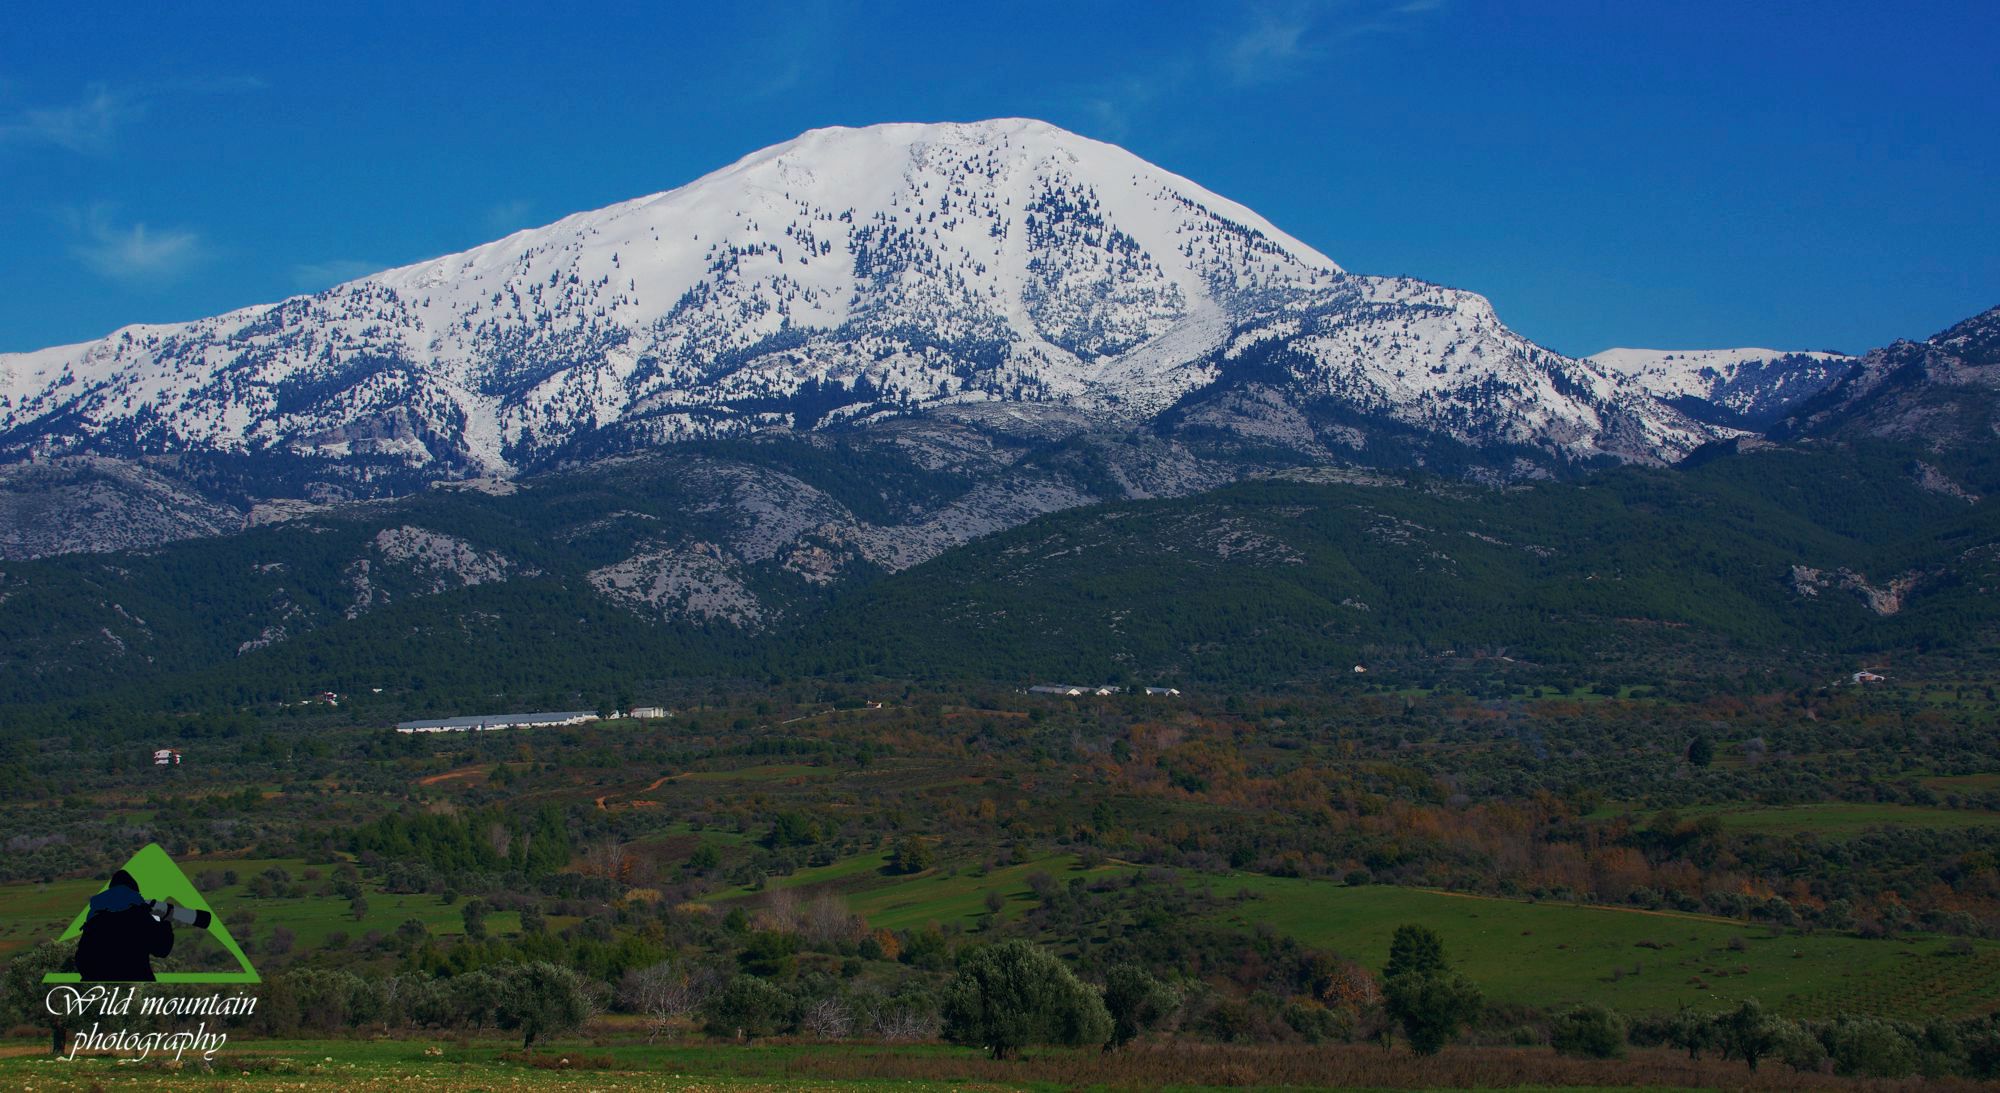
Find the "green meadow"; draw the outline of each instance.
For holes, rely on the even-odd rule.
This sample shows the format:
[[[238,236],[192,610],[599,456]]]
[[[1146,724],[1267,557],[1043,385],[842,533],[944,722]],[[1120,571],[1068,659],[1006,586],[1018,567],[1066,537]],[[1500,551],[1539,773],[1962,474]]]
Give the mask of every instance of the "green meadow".
[[[773,1041],[745,1045],[677,1042],[650,1043],[601,1037],[551,1042],[530,1056],[513,1051],[496,1039],[444,1039],[231,1040],[207,1067],[199,1059],[121,1063],[103,1057],[52,1061],[24,1043],[0,1047],[0,1086],[25,1090],[130,1091],[173,1090],[376,1090],[400,1093],[492,1093],[499,1090],[700,1090],[870,1093],[874,1091],[1101,1090],[1321,1089],[1506,1088],[1522,1090],[1731,1089],[1743,1087],[1742,1067],[1711,1057],[1695,1065],[1668,1051],[1643,1051],[1621,1060],[1563,1059],[1542,1048],[1457,1048],[1430,1059],[1368,1045],[1144,1045],[1118,1051],[1051,1049],[1030,1051],[1013,1060],[991,1060],[977,1050],[940,1045]],[[1826,1088],[1796,1083],[1762,1088]]]
[[[1982,941],[1957,945],[1929,935],[1877,941],[1836,934],[1797,934],[1709,916],[1475,896],[1420,889],[1244,875],[1185,876],[1184,880],[1235,902],[1219,921],[1244,929],[1268,928],[1380,969],[1396,927],[1408,923],[1426,924],[1443,935],[1453,959],[1496,1002],[1549,1007],[1596,1001],[1626,1012],[1665,1012],[1686,1005],[1711,1010],[1752,997],[1787,1015],[1818,1018],[1840,1013],[1964,1016],[2000,1010],[2000,944]],[[986,893],[1003,895],[1002,920],[1034,904],[1027,878],[1042,871],[1062,880],[1129,873],[1134,867],[1113,862],[1084,873],[1070,855],[1045,858],[986,872],[934,870],[906,878],[885,874],[886,856],[871,854],[773,879],[765,887],[801,893],[837,891],[873,925],[902,929],[934,923],[974,927],[987,917]],[[753,902],[760,893],[738,887],[715,894],[716,903]]]
[[[1838,1013],[1968,1015],[2000,1009],[2000,943],[1978,942],[1960,956],[1942,939],[1865,940],[1849,936],[1782,934],[1736,921],[1676,913],[1516,900],[1382,886],[1351,887],[1322,881],[1246,876],[1215,879],[1216,892],[1253,895],[1225,917],[1245,926],[1267,925],[1304,942],[1341,952],[1375,968],[1384,965],[1395,927],[1412,921],[1429,926],[1442,936],[1453,959],[1493,1000],[1551,1007],[1594,1001],[1628,1012],[1669,1011],[1685,1004],[1707,1010],[1752,997],[1789,1016],[1824,1017]]]

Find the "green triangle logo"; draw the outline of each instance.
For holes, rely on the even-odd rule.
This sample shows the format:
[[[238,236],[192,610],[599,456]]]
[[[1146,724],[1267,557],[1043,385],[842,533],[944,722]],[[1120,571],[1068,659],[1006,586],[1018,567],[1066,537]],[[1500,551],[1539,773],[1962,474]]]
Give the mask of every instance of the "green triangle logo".
[[[160,972],[154,982],[165,983],[221,984],[260,983],[261,979],[219,916],[214,913],[198,889],[158,844],[151,844],[138,851],[123,867],[137,882],[147,900],[169,900],[182,908],[210,913],[206,932],[235,958],[241,970],[236,972]],[[84,907],[59,939],[65,941],[79,938],[90,908]],[[43,982],[53,984],[82,982],[81,976],[73,971],[45,974]]]

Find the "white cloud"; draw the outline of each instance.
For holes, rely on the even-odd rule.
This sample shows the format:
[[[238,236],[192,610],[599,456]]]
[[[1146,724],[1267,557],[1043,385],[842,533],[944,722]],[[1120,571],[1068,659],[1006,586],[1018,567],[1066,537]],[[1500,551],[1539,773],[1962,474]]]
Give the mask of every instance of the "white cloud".
[[[143,104],[126,99],[102,84],[92,84],[78,102],[60,106],[25,110],[13,119],[0,124],[0,143],[50,144],[73,152],[102,154],[109,151],[119,125],[143,114]]]
[[[1221,69],[1240,83],[1259,83],[1288,77],[1299,65],[1322,59],[1338,45],[1364,36],[1405,32],[1444,9],[1448,0],[1293,0],[1289,2],[1260,5],[1252,10],[1250,24],[1236,33],[1221,53]]]
[[[303,291],[316,291],[357,279],[387,268],[384,264],[364,260],[348,259],[331,259],[319,262],[295,264],[290,272],[294,286]]]
[[[1301,10],[1282,13],[1264,9],[1255,15],[1253,25],[1237,35],[1226,51],[1223,64],[1235,78],[1248,82],[1268,78],[1301,58],[1307,51],[1303,41],[1313,24],[1310,14]]]
[[[88,268],[106,278],[137,284],[159,284],[174,281],[206,260],[210,253],[199,233],[185,228],[154,229],[142,222],[119,224],[109,206],[95,205],[83,210],[70,210],[66,218],[77,237],[71,248],[72,254]]]
[[[1152,57],[1137,71],[1112,74],[1064,89],[1050,105],[1059,112],[1075,112],[1089,124],[1091,134],[1114,141],[1123,139],[1150,116],[1158,114],[1199,89],[1208,89],[1219,81],[1244,86],[1278,83],[1293,78],[1309,65],[1326,62],[1359,38],[1413,32],[1444,13],[1451,0],[1267,0],[1243,7],[1217,6],[1221,14],[1196,49]]]
[[[63,105],[24,109],[0,122],[0,145],[12,144],[52,146],[82,154],[107,155],[113,150],[120,128],[144,118],[153,100],[163,96],[197,94],[234,94],[262,89],[266,84],[259,77],[227,76],[114,88],[102,82],[87,84],[80,99]]]

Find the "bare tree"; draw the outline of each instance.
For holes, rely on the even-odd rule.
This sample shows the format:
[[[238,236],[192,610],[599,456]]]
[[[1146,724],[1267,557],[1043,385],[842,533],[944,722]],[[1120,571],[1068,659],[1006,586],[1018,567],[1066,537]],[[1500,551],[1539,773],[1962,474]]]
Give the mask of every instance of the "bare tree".
[[[813,1003],[806,1008],[800,1022],[802,1030],[815,1038],[823,1040],[837,1040],[847,1038],[851,1033],[853,1021],[847,1003],[837,996],[828,996]]]
[[[620,881],[628,879],[631,866],[631,861],[625,844],[615,839],[608,838],[591,846],[585,855],[585,869],[589,874],[606,879]]]
[[[620,985],[620,1002],[645,1018],[649,1043],[697,1010],[715,988],[718,978],[712,969],[676,961],[664,961],[645,968],[628,971]]]
[[[490,847],[498,858],[506,859],[511,848],[512,836],[505,826],[497,821],[489,825],[487,832],[487,839]]]
[[[769,892],[764,898],[763,905],[756,914],[755,922],[758,929],[787,933],[795,933],[799,931],[800,913],[795,894],[788,889],[778,888]]]
[[[938,1030],[937,1014],[927,1007],[904,1004],[899,1000],[892,1000],[875,1012],[874,1030],[877,1037],[884,1041],[894,1043],[918,1042],[935,1038]]]
[[[858,940],[868,932],[865,919],[850,913],[844,899],[832,892],[820,892],[798,916],[799,930],[803,938],[810,944],[817,947]]]

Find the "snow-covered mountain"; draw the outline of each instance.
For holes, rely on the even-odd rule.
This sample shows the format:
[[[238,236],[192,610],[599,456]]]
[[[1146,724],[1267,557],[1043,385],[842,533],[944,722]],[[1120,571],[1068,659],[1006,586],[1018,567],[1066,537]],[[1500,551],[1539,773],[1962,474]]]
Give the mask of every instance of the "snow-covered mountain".
[[[1607,373],[1633,380],[1650,394],[1699,420],[1713,424],[1746,428],[1763,428],[1839,380],[1853,367],[1857,358],[1827,351],[1783,351],[1760,348],[1708,350],[1665,350],[1613,348],[1586,358]]]
[[[1990,479],[1991,447],[2000,433],[2000,307],[1994,307],[1921,341],[1901,340],[1866,354],[1818,397],[1802,405],[1772,432],[1782,440],[1804,437],[1845,440],[1868,439],[1914,445],[1937,455],[1952,455],[1988,482],[1980,488],[1989,493],[1995,488]]]
[[[0,460],[67,454],[253,459],[273,495],[302,495],[333,480],[345,496],[395,491],[432,479],[518,474],[603,453],[778,427],[802,430],[1003,403],[1124,429],[1162,421],[1333,454],[1367,447],[1380,429],[1555,463],[1600,457],[1670,462],[1719,432],[1646,394],[1646,375],[1553,354],[1507,329],[1482,296],[1417,281],[1353,275],[1248,209],[1110,146],[1031,120],[814,130],[671,191],[580,214],[461,253],[363,278],[319,293],[183,324],[131,326],[95,342],[0,357]]]

